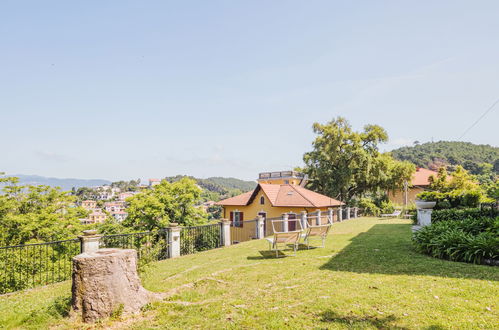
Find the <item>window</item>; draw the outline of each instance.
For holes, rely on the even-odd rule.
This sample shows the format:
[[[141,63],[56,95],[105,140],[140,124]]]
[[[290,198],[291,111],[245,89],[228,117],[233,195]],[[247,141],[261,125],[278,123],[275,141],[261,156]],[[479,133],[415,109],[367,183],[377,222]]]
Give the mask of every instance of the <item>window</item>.
[[[264,196],[261,196],[260,200],[260,204],[263,205],[265,204],[265,200]]]
[[[243,212],[235,211],[233,212],[231,212],[231,218],[232,226],[237,227],[243,227]]]
[[[289,180],[284,180],[285,185],[286,184],[289,184]]]

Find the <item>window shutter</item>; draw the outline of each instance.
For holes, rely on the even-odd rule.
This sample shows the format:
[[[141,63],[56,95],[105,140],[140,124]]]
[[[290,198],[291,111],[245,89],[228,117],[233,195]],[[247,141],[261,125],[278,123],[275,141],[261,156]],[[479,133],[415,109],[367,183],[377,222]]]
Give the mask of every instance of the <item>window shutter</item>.
[[[234,218],[234,212],[231,211],[230,214],[230,221],[233,222]]]
[[[243,227],[243,212],[238,213],[240,214],[240,227]]]

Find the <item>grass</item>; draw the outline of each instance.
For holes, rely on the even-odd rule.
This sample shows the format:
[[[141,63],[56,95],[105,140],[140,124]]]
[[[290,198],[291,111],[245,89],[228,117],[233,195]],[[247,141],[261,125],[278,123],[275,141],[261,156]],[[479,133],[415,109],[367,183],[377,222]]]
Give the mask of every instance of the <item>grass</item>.
[[[149,290],[166,293],[167,298],[148,304],[139,315],[115,317],[93,326],[137,329],[160,328],[340,328],[393,328],[397,329],[496,328],[498,319],[499,273],[498,268],[435,259],[416,253],[411,246],[410,220],[380,220],[372,218],[361,218],[334,225],[326,247],[299,251],[297,257],[270,258],[266,251],[268,245],[264,240],[247,242],[228,248],[218,249],[153,264],[142,276],[144,285]],[[54,285],[0,297],[0,328],[88,328],[74,317],[67,316],[69,310],[70,282]]]

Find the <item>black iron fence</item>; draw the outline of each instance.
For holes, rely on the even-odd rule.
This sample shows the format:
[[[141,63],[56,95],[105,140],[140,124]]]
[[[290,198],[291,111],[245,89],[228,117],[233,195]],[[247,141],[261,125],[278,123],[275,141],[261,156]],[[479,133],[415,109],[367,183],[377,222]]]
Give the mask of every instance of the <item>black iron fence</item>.
[[[7,293],[43,285],[51,284],[69,279],[71,277],[72,265],[71,259],[75,256],[80,253],[80,239],[71,239],[69,240],[56,241],[45,243],[31,244],[14,246],[0,247],[0,294]]]
[[[142,263],[163,260],[169,258],[169,229],[160,229],[162,230],[125,234],[104,235],[100,239],[100,248],[110,248],[133,249],[137,250],[138,258]]]
[[[220,247],[222,243],[222,228],[220,223],[215,223],[217,224],[212,224],[200,226],[182,227],[180,234],[180,254],[185,255],[216,248]]]

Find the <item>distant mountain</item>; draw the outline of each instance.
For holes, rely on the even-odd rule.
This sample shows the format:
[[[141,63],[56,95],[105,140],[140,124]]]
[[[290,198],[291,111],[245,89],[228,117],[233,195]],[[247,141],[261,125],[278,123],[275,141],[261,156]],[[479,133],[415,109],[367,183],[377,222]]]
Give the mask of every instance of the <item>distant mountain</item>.
[[[98,179],[86,179],[64,178],[60,178],[46,177],[35,175],[31,175],[15,174],[13,175],[7,175],[9,176],[18,177],[20,181],[20,184],[41,185],[46,185],[54,187],[59,187],[65,191],[71,190],[74,186],[76,188],[85,187],[92,187],[111,184],[111,181]]]
[[[482,170],[482,164],[487,163],[492,165],[496,174],[499,174],[499,148],[488,145],[478,145],[467,142],[443,141],[426,143],[409,147],[404,147],[393,150],[392,154],[396,159],[409,161],[420,167],[432,169],[436,169],[442,166],[451,166],[461,165],[473,174],[480,174]]]
[[[179,180],[184,177],[188,177],[195,180],[198,186],[199,186],[206,191],[213,193],[209,195],[208,199],[217,200],[224,198],[229,197],[242,192],[246,192],[252,190],[256,187],[256,181],[246,181],[234,178],[216,177],[212,177],[204,179],[192,177],[193,176],[176,175],[178,176],[166,177],[165,179],[170,182],[175,182]]]

